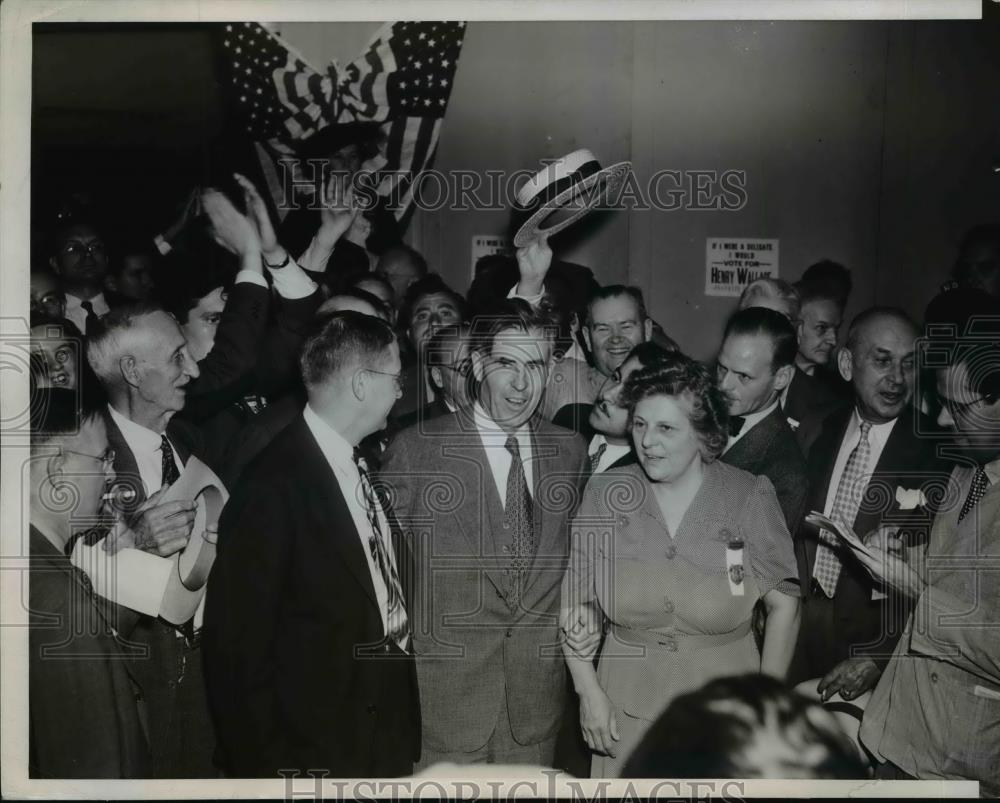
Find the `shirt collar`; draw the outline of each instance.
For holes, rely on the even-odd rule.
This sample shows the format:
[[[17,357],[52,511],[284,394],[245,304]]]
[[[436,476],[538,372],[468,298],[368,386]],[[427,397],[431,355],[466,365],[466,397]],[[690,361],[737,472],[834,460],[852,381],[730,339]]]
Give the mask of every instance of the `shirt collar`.
[[[780,401],[780,397],[767,407],[761,410],[743,416],[744,420],[743,426],[740,432],[741,435],[746,433],[754,426],[773,412],[778,406]]]
[[[303,414],[306,423],[328,461],[342,464],[353,463],[354,448],[344,439],[342,435],[326,422],[307,404],[304,409]]]
[[[149,452],[160,448],[161,440],[165,433],[158,433],[143,426],[127,418],[109,404],[108,406],[112,419],[121,431],[124,438],[134,452]]]
[[[102,292],[89,299],[95,312],[99,312],[107,308],[107,304]],[[83,302],[82,299],[68,292],[65,293],[66,305],[68,310],[80,308]]]
[[[989,480],[991,485],[997,485],[1000,481],[1000,458],[984,465],[983,467],[987,477]]]
[[[477,401],[473,406],[473,412],[474,422],[484,441],[492,445],[497,444],[504,445],[510,433],[501,428],[486,412]],[[514,433],[522,447],[530,442],[530,427],[526,421]]]

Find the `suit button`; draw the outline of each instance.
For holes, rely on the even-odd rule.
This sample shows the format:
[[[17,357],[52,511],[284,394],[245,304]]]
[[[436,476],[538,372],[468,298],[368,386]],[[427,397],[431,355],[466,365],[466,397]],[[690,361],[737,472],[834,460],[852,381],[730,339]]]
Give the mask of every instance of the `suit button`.
[[[369,705],[366,710],[369,714],[373,715],[376,713],[377,709],[375,705]]]
[[[665,551],[665,557],[668,559],[673,559],[676,555],[676,547],[670,544]]]
[[[505,634],[507,638],[511,638],[513,633],[513,629],[507,629]]]
[[[502,548],[502,552],[505,554],[509,554],[510,552],[510,547],[506,545],[505,544]]]
[[[670,599],[665,597],[664,600],[664,610],[668,613],[672,613],[674,610],[674,605]]]
[[[938,681],[938,675],[935,673],[931,673],[930,678],[933,683],[937,683]]]

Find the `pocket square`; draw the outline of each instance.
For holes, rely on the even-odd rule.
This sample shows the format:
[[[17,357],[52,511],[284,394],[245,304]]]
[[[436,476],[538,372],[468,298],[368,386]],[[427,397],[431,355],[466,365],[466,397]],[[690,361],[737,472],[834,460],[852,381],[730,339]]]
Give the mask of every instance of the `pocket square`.
[[[895,499],[899,506],[900,510],[913,510],[919,507],[925,507],[927,504],[927,500],[921,489],[908,489],[898,486],[895,495]]]

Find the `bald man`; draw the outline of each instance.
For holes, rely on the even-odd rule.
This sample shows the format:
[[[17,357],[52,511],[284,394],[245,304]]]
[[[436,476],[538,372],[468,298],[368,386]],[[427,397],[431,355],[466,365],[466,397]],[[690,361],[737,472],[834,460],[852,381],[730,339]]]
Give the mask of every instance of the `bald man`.
[[[934,442],[917,434],[935,431],[934,421],[913,408],[916,327],[903,311],[892,308],[873,308],[859,314],[851,324],[845,346],[837,355],[837,369],[853,390],[854,404],[826,418],[808,456],[808,471],[812,493],[806,510],[818,511],[849,526],[863,539],[883,524],[902,524],[907,531],[908,547],[925,544],[934,512],[925,506],[907,510],[899,503],[922,492],[926,499],[934,496],[929,487],[948,473],[935,456]],[[797,548],[804,596],[799,640],[789,679],[792,683],[820,677],[819,690],[825,697],[839,691],[845,699],[852,699],[874,687],[897,642],[910,609],[905,598],[876,586],[859,562],[838,545],[828,546],[827,534],[805,523],[798,531]]]

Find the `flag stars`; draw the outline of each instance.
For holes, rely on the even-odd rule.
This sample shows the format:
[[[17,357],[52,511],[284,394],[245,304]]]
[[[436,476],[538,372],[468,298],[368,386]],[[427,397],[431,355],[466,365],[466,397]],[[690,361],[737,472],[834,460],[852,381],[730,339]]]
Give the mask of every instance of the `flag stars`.
[[[418,37],[418,39],[422,41],[426,39],[426,34],[425,32],[421,32]]]

